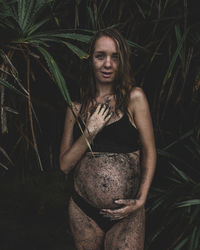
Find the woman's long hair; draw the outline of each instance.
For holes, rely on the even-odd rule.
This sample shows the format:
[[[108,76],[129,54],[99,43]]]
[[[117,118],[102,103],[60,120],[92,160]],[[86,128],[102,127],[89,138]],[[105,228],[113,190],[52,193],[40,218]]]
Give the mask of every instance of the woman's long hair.
[[[94,35],[90,42],[89,50],[88,52],[89,56],[87,60],[88,60],[89,72],[88,76],[89,78],[81,85],[80,90],[81,103],[82,103],[81,113],[84,114],[87,110],[90,104],[94,102],[97,92],[95,81],[95,78],[93,70],[92,60],[96,42],[99,38],[104,37],[109,37],[113,39],[117,47],[119,55],[119,66],[116,79],[113,88],[116,100],[116,110],[120,110],[123,112],[128,112],[127,107],[129,102],[130,92],[134,85],[134,81],[131,75],[131,70],[129,58],[130,58],[130,49],[122,35],[115,29],[108,29],[100,30]]]

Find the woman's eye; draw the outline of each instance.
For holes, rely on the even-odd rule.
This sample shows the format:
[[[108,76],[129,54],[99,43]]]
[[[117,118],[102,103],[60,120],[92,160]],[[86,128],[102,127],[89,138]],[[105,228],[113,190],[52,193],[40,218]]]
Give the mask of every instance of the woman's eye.
[[[99,59],[103,59],[103,55],[99,54],[100,55],[96,55],[96,58]]]
[[[119,55],[117,54],[115,55],[114,55],[111,57],[115,60],[119,60]]]

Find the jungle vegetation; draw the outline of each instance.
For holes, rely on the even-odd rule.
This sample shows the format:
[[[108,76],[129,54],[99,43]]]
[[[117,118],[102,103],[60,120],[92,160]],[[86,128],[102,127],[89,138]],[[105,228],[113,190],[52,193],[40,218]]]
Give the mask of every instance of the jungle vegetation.
[[[108,27],[115,27],[120,30],[129,43],[131,50],[131,63],[137,84],[142,87],[147,95],[150,105],[154,125],[158,158],[157,169],[147,204],[147,220],[146,249],[170,249],[177,250],[181,249],[194,250],[200,249],[200,146],[199,142],[200,128],[200,18],[198,9],[194,1],[182,0],[131,0],[116,1],[110,0],[0,0],[0,82],[1,98],[0,173],[1,180],[16,180],[24,185],[30,185],[34,188],[39,189],[38,182],[43,189],[41,176],[48,175],[52,183],[55,177],[54,190],[57,190],[55,201],[64,197],[58,193],[66,191],[66,179],[59,170],[58,158],[66,105],[71,105],[71,100],[77,99],[79,87],[84,78],[85,61],[87,60],[87,45],[91,37],[97,30]],[[41,199],[45,200],[50,199],[48,194],[44,193]],[[67,184],[67,192],[69,196],[70,184]]]

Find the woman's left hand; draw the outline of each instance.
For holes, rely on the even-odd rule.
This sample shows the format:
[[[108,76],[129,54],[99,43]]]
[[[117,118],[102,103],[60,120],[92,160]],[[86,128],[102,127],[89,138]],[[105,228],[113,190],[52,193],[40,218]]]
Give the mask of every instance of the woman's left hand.
[[[100,214],[101,214],[105,217],[110,218],[110,220],[117,220],[122,219],[126,217],[137,210],[143,207],[145,203],[143,200],[139,199],[118,199],[120,200],[116,200],[115,203],[120,205],[124,205],[124,206],[118,209],[101,209]]]

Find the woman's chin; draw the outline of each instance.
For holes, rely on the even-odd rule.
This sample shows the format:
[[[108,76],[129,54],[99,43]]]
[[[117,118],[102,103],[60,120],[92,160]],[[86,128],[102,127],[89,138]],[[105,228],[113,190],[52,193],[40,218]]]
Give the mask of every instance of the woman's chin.
[[[113,83],[114,80],[111,78],[104,78],[100,80],[99,83],[104,84],[108,84]]]

